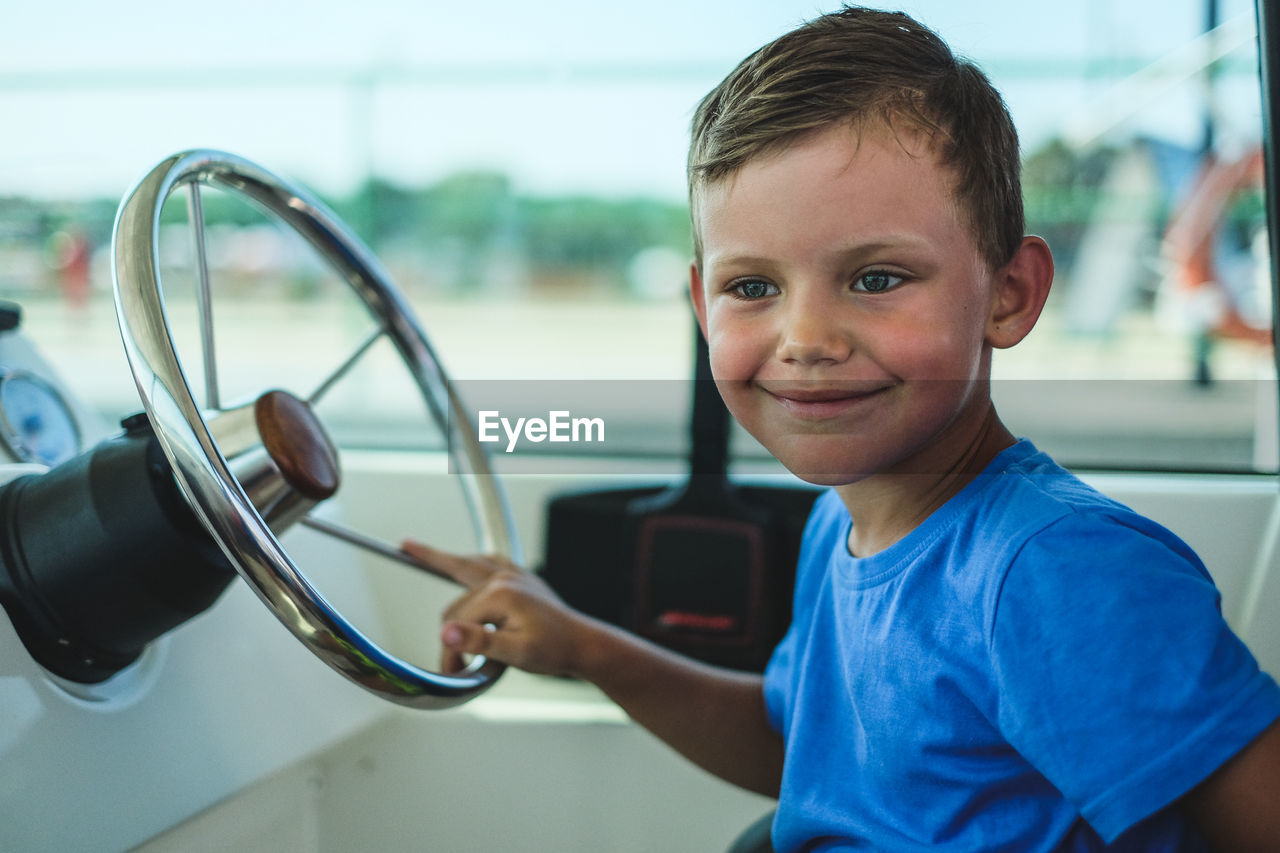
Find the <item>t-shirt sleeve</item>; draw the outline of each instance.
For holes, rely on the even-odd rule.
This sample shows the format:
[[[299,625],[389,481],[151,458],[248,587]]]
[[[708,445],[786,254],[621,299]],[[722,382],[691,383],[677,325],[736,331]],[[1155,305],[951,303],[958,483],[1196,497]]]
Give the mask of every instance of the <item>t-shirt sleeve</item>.
[[[827,491],[817,499],[807,521],[798,557],[791,624],[787,632],[773,652],[765,670],[763,682],[764,699],[769,722],[779,732],[786,736],[793,682],[796,674],[798,650],[807,638],[811,612],[825,573],[831,550],[838,546],[848,517],[835,491]]]
[[[999,689],[998,723],[1007,740],[1073,803],[1105,840],[1112,841],[1127,828],[1173,802],[1240,750],[1280,714],[1280,690],[1224,622],[1217,590],[1198,561],[1180,544],[1109,518],[1074,513],[1030,538],[1012,561],[1000,589],[992,615],[991,654]]]
[[[770,725],[781,734],[786,734],[786,722],[787,696],[794,664],[793,659],[796,642],[795,630],[788,633],[774,650],[766,667],[763,682],[763,688],[766,712]]]

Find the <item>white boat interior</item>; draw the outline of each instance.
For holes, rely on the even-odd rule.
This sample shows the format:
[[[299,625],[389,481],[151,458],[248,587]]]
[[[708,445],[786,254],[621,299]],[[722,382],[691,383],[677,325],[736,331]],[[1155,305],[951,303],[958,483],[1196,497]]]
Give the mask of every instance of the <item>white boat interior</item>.
[[[41,188],[0,169],[0,786],[0,851],[696,851],[721,851],[775,804],[689,766],[589,685],[477,664],[462,678],[438,674],[440,615],[458,589],[395,557],[404,537],[462,552],[504,550],[530,568],[624,589],[619,621],[637,607],[629,566],[560,564],[562,549],[612,536],[620,498],[678,489],[690,477],[696,345],[682,282],[687,265],[681,145],[695,99],[750,48],[816,10],[803,2],[750,10],[729,54],[693,68],[689,52],[546,59],[569,35],[503,65],[496,48],[474,63],[448,57],[447,42],[484,26],[476,16],[439,14],[439,63],[407,60],[395,3],[374,3],[352,39],[397,45],[384,63],[333,53],[352,70],[313,82],[323,54],[256,63],[235,77],[232,54],[194,53],[226,64],[206,78],[169,52],[153,66],[0,68],[0,114],[42,121],[30,105],[94,99],[162,114],[165,98],[231,104],[226,123],[155,132],[164,149],[125,147],[122,166],[100,166],[108,186]],[[1199,553],[1220,588],[1224,615],[1269,673],[1280,673],[1280,407],[1273,332],[1276,162],[1268,134],[1267,61],[1280,62],[1280,21],[1243,2],[1135,3],[1131,14],[1178,19],[1122,49],[1035,59],[979,36],[1000,13],[923,0],[905,5],[988,64],[1026,133],[1028,217],[1058,242],[1058,292],[1035,336],[996,367],[996,398],[1007,419],[1102,490],[1174,530]],[[585,203],[585,183],[539,184],[489,139],[503,133],[478,114],[504,108],[533,136],[577,136],[593,108],[603,126],[618,97],[663,105],[674,137],[633,158],[665,158]],[[1205,162],[1224,163],[1262,150],[1268,175],[1220,204],[1211,227],[1230,232],[1236,285],[1213,295],[1176,286],[1169,229]],[[326,165],[301,113],[288,113],[289,151],[258,158],[251,109],[288,111],[333,89],[350,110],[344,166]],[[727,425],[719,447],[734,487],[795,504],[814,494]],[[400,113],[421,112],[474,130],[436,152],[456,174],[435,180],[419,160],[395,167],[397,139],[421,128]],[[647,234],[612,266],[534,217],[551,209],[600,245],[613,215],[627,237],[672,208],[677,239]],[[552,434],[577,435],[569,412],[609,425],[558,447],[492,422],[492,443],[475,423],[518,400]],[[696,654],[723,654],[708,637],[737,621],[702,601],[680,608],[673,642]],[[1124,3],[1068,10],[1081,34],[1130,24]],[[63,149],[14,146],[12,161],[47,184]],[[685,27],[675,3],[660,22],[584,23],[584,34]],[[742,605],[786,612],[786,568],[767,563],[771,599]],[[574,113],[552,132],[524,114],[521,99]],[[570,149],[542,155],[563,174],[597,167]],[[346,198],[324,171],[353,170],[368,180]],[[1015,21],[1059,21],[1047,3],[1031,2]],[[281,450],[262,419],[267,405],[291,444]],[[1226,306],[1256,335],[1222,332]],[[642,216],[615,199],[646,196],[657,198]],[[764,629],[741,643],[757,667]],[[152,589],[194,571],[168,599]],[[332,465],[294,449],[333,447]],[[603,158],[624,172],[633,149]],[[238,432],[251,411],[259,424],[247,439]],[[87,214],[105,196],[119,212]],[[601,129],[595,148],[622,144]]]

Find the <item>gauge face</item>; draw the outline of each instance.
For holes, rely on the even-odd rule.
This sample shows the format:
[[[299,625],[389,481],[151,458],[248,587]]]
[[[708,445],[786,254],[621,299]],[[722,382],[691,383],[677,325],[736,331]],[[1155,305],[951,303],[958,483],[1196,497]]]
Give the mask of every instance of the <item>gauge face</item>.
[[[0,371],[0,439],[19,461],[39,463],[53,467],[75,456],[80,450],[80,432],[73,414],[65,400],[51,384],[33,374],[20,370]]]

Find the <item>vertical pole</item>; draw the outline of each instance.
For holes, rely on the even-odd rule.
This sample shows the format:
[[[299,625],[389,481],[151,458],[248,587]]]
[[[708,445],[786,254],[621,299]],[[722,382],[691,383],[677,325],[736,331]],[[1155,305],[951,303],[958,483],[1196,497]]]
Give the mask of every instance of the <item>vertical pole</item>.
[[[1280,154],[1274,134],[1280,127],[1280,93],[1276,92],[1277,76],[1280,71],[1280,10],[1276,9],[1275,0],[1258,0],[1257,7],[1258,20],[1260,88],[1262,97],[1262,140],[1265,168],[1264,182],[1268,229],[1272,310],[1272,337],[1276,376],[1280,379],[1280,339],[1276,336],[1280,318],[1280,190]],[[1277,422],[1280,422],[1280,411],[1276,411]]]
[[[1220,38],[1215,32],[1220,22],[1219,0],[1205,0],[1204,32],[1209,40],[1204,47],[1210,59],[1205,63],[1202,73],[1203,103],[1203,123],[1200,150],[1201,168],[1206,169],[1214,156],[1215,137],[1217,61],[1212,59],[1216,52],[1216,43]],[[1207,386],[1213,383],[1211,360],[1214,341],[1212,332],[1206,328],[1197,332],[1193,343],[1194,379],[1198,385]],[[1264,3],[1270,0],[1259,0]]]

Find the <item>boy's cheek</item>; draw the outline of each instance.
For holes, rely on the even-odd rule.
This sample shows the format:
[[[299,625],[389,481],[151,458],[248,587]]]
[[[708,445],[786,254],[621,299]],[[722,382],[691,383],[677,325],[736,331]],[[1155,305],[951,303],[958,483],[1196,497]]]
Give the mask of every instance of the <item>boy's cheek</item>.
[[[757,365],[756,360],[749,355],[714,335],[708,341],[711,371],[723,394],[729,391],[732,386],[744,383],[754,375]]]

